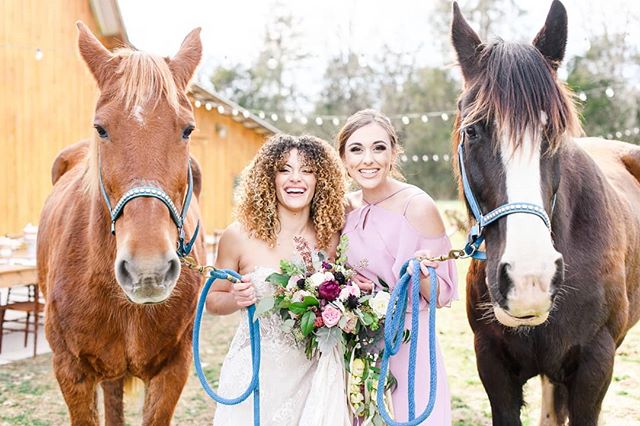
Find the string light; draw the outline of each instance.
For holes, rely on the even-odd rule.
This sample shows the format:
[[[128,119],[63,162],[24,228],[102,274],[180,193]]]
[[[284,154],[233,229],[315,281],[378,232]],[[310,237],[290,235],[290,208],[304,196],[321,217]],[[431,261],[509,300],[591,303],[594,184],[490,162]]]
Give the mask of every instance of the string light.
[[[202,104],[202,102],[198,99],[197,98],[194,102],[194,106],[197,108],[200,108]]]
[[[38,61],[42,60],[43,58],[43,52],[40,48],[36,48],[35,53],[35,60]]]
[[[272,121],[277,122],[278,120],[278,115],[274,113],[270,115],[270,117]]]
[[[316,117],[315,122],[318,126],[321,126],[323,123],[323,119],[320,117]]]
[[[213,107],[212,103],[208,102],[206,102],[205,107],[205,108],[207,111],[211,111]]]
[[[224,106],[222,105],[218,105],[217,108],[218,113],[220,114],[224,114],[225,112]]]

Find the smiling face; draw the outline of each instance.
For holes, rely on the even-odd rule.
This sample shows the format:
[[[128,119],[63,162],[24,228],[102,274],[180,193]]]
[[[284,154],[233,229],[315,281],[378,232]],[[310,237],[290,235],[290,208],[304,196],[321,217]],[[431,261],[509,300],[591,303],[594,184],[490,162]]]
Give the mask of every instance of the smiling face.
[[[276,195],[279,205],[291,211],[298,211],[309,208],[314,197],[317,179],[313,169],[295,147],[285,156],[286,160],[278,170],[275,177],[275,183]]]
[[[376,123],[372,122],[354,131],[345,143],[343,158],[345,166],[350,177],[363,189],[371,189],[376,187],[385,182],[391,172],[392,166],[395,162],[397,153],[391,142],[389,135],[383,127]]]

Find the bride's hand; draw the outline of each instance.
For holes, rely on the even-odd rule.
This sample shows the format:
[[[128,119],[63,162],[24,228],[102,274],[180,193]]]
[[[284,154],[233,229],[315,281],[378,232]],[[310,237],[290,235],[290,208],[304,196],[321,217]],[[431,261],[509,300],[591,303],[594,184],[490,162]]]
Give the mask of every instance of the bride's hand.
[[[440,263],[432,261],[426,260],[420,260],[420,269],[423,275],[427,277],[429,276],[429,272],[427,268],[428,267],[438,268]],[[414,258],[429,258],[433,255],[427,250],[419,250],[414,253]],[[414,267],[413,260],[409,262],[407,270],[410,276],[412,276]]]
[[[256,292],[254,284],[250,281],[250,277],[245,275],[241,278],[241,282],[232,284],[231,292],[238,306],[243,307],[247,307],[252,305],[256,303],[257,299]]]
[[[373,282],[365,277],[359,274],[357,274],[352,277],[352,281],[359,287],[362,292],[370,293],[373,289]]]

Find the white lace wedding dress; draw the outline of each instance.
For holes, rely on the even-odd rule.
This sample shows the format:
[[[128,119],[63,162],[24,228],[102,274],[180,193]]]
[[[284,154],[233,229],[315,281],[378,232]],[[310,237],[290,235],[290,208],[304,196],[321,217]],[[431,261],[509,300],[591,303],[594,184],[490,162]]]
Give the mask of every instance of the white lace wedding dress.
[[[260,403],[261,425],[268,426],[297,425],[303,423],[301,419],[317,365],[317,360],[308,360],[304,352],[304,348],[298,347],[293,337],[281,330],[282,321],[278,313],[260,317],[261,351],[260,378]],[[242,310],[242,318],[221,369],[218,393],[223,397],[234,398],[240,395],[247,387],[250,382],[252,374],[251,352],[246,310]],[[217,404],[214,420],[214,426],[253,426],[253,394],[246,400],[236,406],[228,406]],[[255,286],[259,298],[272,293],[272,285],[264,281],[274,270],[269,268],[259,267],[251,275],[251,279]]]

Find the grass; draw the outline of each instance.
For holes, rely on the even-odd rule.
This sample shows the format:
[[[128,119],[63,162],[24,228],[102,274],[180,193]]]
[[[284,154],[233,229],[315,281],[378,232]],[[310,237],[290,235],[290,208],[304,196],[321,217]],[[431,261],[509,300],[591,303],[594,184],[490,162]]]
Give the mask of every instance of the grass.
[[[492,424],[489,404],[476,370],[472,334],[466,319],[464,285],[468,261],[461,261],[458,265],[460,298],[452,307],[439,310],[437,318],[438,337],[446,365],[452,397],[454,426],[484,426]],[[0,426],[28,425],[37,426],[69,424],[69,420],[65,405],[51,369],[51,355],[42,355],[37,358],[0,366]],[[640,326],[635,325],[618,351],[612,382],[605,398],[601,418],[601,425],[640,425],[640,395],[637,391],[640,387]],[[240,316],[214,317],[207,315],[202,323],[201,354],[205,370],[212,383],[218,375],[220,366],[236,327]],[[174,425],[210,425],[215,407],[202,390],[196,376],[193,371],[178,404],[174,418]],[[526,406],[521,416],[524,426],[538,424],[540,405],[540,391],[539,380],[533,379],[525,387]],[[141,423],[141,401],[127,401],[127,425],[137,425]],[[454,247],[461,247],[464,236],[456,233],[452,239]],[[446,203],[445,208],[456,208],[455,202]]]

